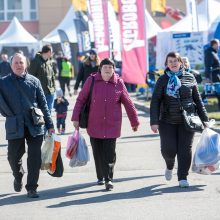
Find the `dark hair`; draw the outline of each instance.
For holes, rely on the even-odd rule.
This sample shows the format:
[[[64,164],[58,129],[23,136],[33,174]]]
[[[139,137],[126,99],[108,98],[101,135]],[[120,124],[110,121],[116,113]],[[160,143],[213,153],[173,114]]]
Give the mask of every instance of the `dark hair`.
[[[89,54],[92,54],[97,55],[97,52],[95,48],[92,48],[89,52]]]
[[[41,53],[48,53],[50,50],[52,53],[52,46],[50,45],[44,45],[42,48]]]
[[[167,66],[168,57],[177,58],[177,60],[183,64],[183,62],[179,53],[175,52],[171,52],[167,54],[165,61],[165,66]]]
[[[114,61],[109,58],[105,58],[101,61],[100,66],[100,71],[103,65],[112,65],[114,69],[115,67]]]
[[[210,45],[211,47],[216,44],[219,44],[219,40],[217,39],[213,39],[210,41]]]

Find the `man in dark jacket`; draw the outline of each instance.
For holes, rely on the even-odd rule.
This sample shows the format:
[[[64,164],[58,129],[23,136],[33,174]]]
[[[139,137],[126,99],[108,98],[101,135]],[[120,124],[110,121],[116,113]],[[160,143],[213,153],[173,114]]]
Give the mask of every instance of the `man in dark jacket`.
[[[42,51],[37,53],[35,57],[31,62],[29,67],[28,72],[36,77],[40,80],[46,99],[49,110],[51,111],[53,104],[55,92],[55,76],[56,72],[52,60],[53,51],[51,45],[46,45],[42,47]]]
[[[220,82],[220,61],[218,55],[219,40],[217,39],[212,39],[210,42],[210,46],[207,50],[206,48],[204,57],[205,65],[205,72],[206,82],[209,83],[213,83]],[[217,94],[218,102],[218,106],[220,110],[220,94]]]
[[[210,47],[205,50],[205,76],[208,82],[219,82],[220,80],[220,63],[218,55],[219,40],[217,39],[212,39],[210,42]]]
[[[5,77],[0,79],[0,113],[6,117],[5,127],[6,129],[6,138],[8,141],[8,160],[13,172],[14,180],[14,190],[19,193],[22,189],[22,179],[24,172],[22,165],[22,157],[25,152],[25,139],[28,146],[27,171],[28,169],[26,189],[28,198],[36,198],[39,196],[37,192],[38,182],[41,163],[41,148],[44,132],[44,125],[34,125],[31,115],[30,107],[30,103],[41,110],[44,115],[45,125],[49,133],[54,132],[54,127],[47,105],[44,93],[39,80],[26,72],[27,62],[26,58],[23,54],[16,53],[12,58],[11,63],[12,73]],[[28,97],[25,99],[24,94]],[[25,100],[28,98],[29,103]]]
[[[9,74],[10,72],[11,74],[11,69],[10,64],[8,60],[8,55],[6,54],[2,54],[1,57],[2,61],[0,63],[0,77],[3,77]]]

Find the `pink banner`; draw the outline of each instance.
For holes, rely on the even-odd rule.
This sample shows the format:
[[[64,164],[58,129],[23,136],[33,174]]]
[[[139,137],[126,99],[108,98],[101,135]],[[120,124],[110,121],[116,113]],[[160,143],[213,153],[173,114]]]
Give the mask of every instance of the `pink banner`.
[[[102,59],[102,58],[109,57],[110,53],[109,46],[109,33],[108,14],[108,9],[107,0],[89,0],[90,10],[90,14],[91,14],[94,32],[95,49],[96,48],[97,49],[99,57]]]
[[[145,21],[145,16],[144,11],[145,9],[144,0],[119,0],[119,13],[118,11],[120,25],[122,46],[122,77],[126,83],[141,84],[145,84],[146,75],[147,67],[146,49],[146,45],[145,28],[146,30]]]

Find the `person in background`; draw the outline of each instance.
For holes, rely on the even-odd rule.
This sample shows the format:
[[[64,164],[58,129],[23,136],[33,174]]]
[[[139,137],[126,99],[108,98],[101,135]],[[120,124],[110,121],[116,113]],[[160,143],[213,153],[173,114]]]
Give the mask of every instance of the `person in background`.
[[[25,187],[27,191],[27,196],[30,198],[35,198],[39,197],[37,192],[38,182],[41,164],[41,147],[43,140],[45,126],[34,125],[31,115],[30,106],[23,96],[19,88],[20,87],[24,92],[33,106],[40,108],[44,115],[45,125],[50,134],[54,132],[54,128],[53,124],[46,101],[46,99],[40,82],[37,78],[31,75],[26,71],[27,65],[27,59],[23,54],[15,53],[11,60],[11,64],[12,72],[5,77],[0,79],[0,112],[6,119],[5,125],[6,133],[6,138],[8,141],[8,160],[14,176],[14,189],[16,192],[20,192],[23,186],[22,179],[24,174],[24,170],[22,164],[22,158],[25,152],[25,141],[28,147],[27,155],[28,153],[27,162],[27,183]]]
[[[215,83],[220,82],[220,61],[218,56],[219,40],[217,39],[212,39],[210,42],[210,47],[205,50],[204,58],[205,66],[205,74],[206,80],[205,78],[206,83]],[[216,94],[216,96],[218,100],[218,107],[220,111],[220,94]]]
[[[116,161],[116,139],[120,136],[122,120],[122,104],[123,104],[127,113],[133,131],[137,131],[139,124],[137,113],[134,105],[128,93],[123,81],[114,71],[114,63],[110,58],[106,58],[101,61],[99,71],[87,79],[81,91],[78,96],[73,110],[72,117],[73,125],[75,129],[79,129],[79,116],[83,105],[85,104],[93,78],[94,76],[94,85],[91,98],[91,103],[90,107],[87,131],[90,137],[90,141],[92,146],[96,169],[97,178],[98,180],[97,185],[105,185],[106,190],[113,190],[113,174]]]
[[[29,73],[33,75],[39,79],[41,83],[44,93],[46,97],[47,104],[50,111],[51,112],[53,105],[54,97],[56,89],[55,86],[55,80],[56,74],[52,58],[53,54],[52,46],[50,45],[44,45],[42,48],[41,52],[38,52],[33,60],[32,59],[28,69]]]
[[[218,56],[219,40],[217,39],[212,39],[210,42],[210,47],[205,50],[204,58],[205,64],[205,75],[207,82],[219,82],[220,80],[220,61]]]
[[[185,70],[193,74],[197,82],[197,83],[201,83],[202,82],[202,78],[200,73],[198,73],[200,72],[194,69],[191,69],[190,63],[188,57],[182,57],[183,64],[185,68]]]
[[[63,92],[63,96],[65,96],[65,88],[66,86],[70,97],[72,96],[70,88],[70,82],[72,78],[73,80],[73,67],[70,61],[65,57],[63,57],[61,61],[61,68],[59,72],[59,77],[58,77],[60,84],[60,86]]]
[[[161,152],[166,164],[165,177],[167,181],[171,181],[176,155],[178,164],[177,173],[180,188],[190,187],[187,178],[191,163],[192,155],[192,147],[194,135],[194,132],[186,130],[183,120],[183,118],[178,99],[180,97],[184,109],[188,112],[194,112],[197,110],[199,116],[205,125],[209,121],[206,110],[202,101],[198,88],[197,83],[194,76],[185,70],[182,59],[178,53],[174,52],[171,52],[167,54],[165,62],[165,70],[163,75],[159,77],[156,83],[153,94],[150,107],[150,120],[151,130],[155,133],[159,132],[160,136]]]
[[[95,49],[91,49],[89,55],[90,56],[86,58],[80,68],[77,76],[76,81],[74,88],[74,95],[77,95],[77,91],[81,82],[82,86],[82,88],[86,80],[90,75],[90,74],[98,71],[100,60],[99,62],[99,58]]]
[[[58,80],[61,72],[62,65],[62,61],[64,56],[62,51],[58,51],[56,58],[56,64],[58,71]]]
[[[8,59],[8,55],[6,54],[1,54],[0,70],[0,77],[3,77],[7,75],[12,72],[9,60]]]
[[[58,133],[63,134],[65,133],[65,128],[66,128],[65,124],[68,108],[69,103],[65,97],[64,97],[62,89],[57,89],[56,92],[56,99],[54,101],[54,108],[56,112],[56,116],[57,126]]]
[[[83,64],[83,59],[85,59],[85,56],[80,55],[79,51],[78,53],[77,51],[77,63],[75,71],[78,73],[81,68]]]

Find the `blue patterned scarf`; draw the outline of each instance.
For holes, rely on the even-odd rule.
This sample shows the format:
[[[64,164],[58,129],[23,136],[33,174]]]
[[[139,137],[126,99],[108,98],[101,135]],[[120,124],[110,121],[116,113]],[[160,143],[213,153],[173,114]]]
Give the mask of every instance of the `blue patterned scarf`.
[[[173,96],[171,97],[177,98],[177,92],[181,86],[181,82],[179,78],[177,77],[180,76],[183,74],[182,70],[179,70],[178,72],[166,71],[166,74],[169,76],[169,80],[167,85],[166,94],[169,96]]]

